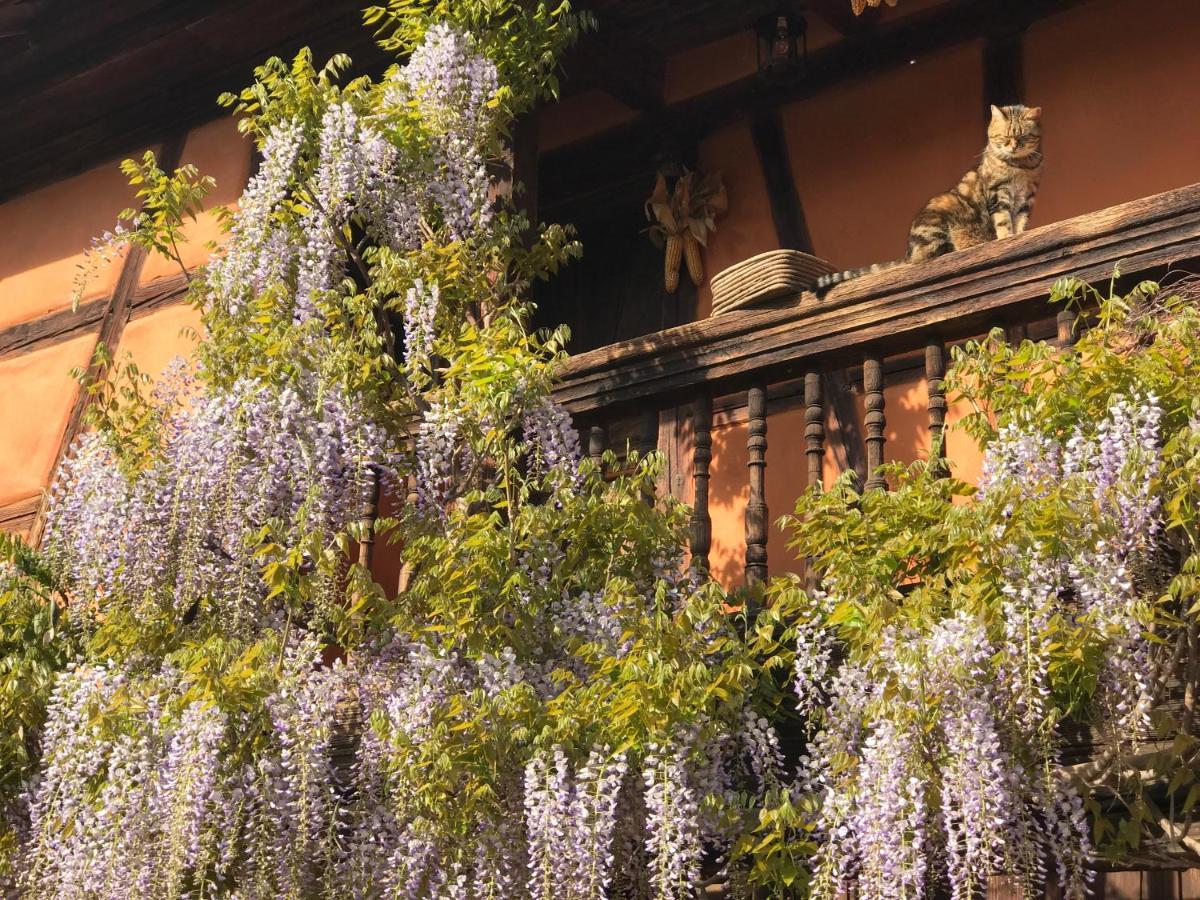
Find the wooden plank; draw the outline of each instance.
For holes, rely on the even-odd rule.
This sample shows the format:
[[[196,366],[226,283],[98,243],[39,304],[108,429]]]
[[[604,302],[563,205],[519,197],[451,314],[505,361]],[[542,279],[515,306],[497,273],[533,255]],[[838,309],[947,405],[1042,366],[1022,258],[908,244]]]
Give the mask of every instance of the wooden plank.
[[[751,118],[750,129],[758,160],[766,185],[769,204],[779,246],[811,253],[813,246],[802,204],[793,176],[779,108],[758,110]]]
[[[1200,900],[1200,868],[1189,868],[1180,871],[1180,896],[1181,900]]]
[[[1141,900],[1180,900],[1181,896],[1180,873],[1175,870],[1147,870],[1140,873],[1141,877]]]
[[[56,345],[97,329],[110,303],[110,298],[105,297],[83,303],[74,311],[67,309],[52,313],[35,320],[14,325],[0,331],[0,358],[25,354],[42,348]]]
[[[11,533],[23,533],[28,531],[32,526],[42,500],[42,494],[38,493],[12,502],[0,507],[0,531]]]
[[[684,391],[704,381],[732,380],[765,371],[777,377],[794,370],[798,364],[874,341],[887,351],[920,347],[927,331],[940,329],[974,333],[991,314],[1044,299],[1055,280],[1067,274],[1085,279],[1107,279],[1118,262],[1127,276],[1158,266],[1200,257],[1200,185],[1191,185],[961,251],[925,263],[869,275],[837,286],[820,299],[809,293],[798,295],[790,306],[708,319],[581,354],[566,361],[556,397],[575,412]]]
[[[659,416],[659,427],[657,445],[663,457],[663,465],[658,482],[658,496],[683,499],[683,492],[688,466],[684,458],[683,434],[689,411],[689,407],[672,405],[663,409]]]
[[[147,254],[145,247],[134,245],[127,250],[117,284],[104,310],[95,347],[102,345],[115,352],[129,316]],[[78,388],[64,431],[61,436],[50,473],[50,484],[54,481],[59,467],[81,430],[91,398],[90,394]],[[187,134],[182,133],[164,142],[158,165],[163,171],[172,172],[179,164]],[[36,546],[41,542],[49,501],[49,490],[43,496],[29,534],[30,543]],[[95,376],[99,371],[95,365],[89,362],[89,374]]]
[[[1121,871],[1119,872],[1105,872],[1098,875],[1094,886],[1095,896],[1104,900],[1141,900],[1141,873],[1134,871]]]

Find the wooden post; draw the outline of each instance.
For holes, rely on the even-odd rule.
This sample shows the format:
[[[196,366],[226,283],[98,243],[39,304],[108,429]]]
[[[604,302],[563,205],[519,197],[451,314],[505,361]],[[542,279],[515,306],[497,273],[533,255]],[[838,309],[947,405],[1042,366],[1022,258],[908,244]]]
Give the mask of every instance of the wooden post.
[[[360,516],[360,524],[363,529],[363,536],[359,545],[358,564],[369,571],[372,562],[374,539],[374,527],[378,512],[381,487],[381,480],[378,471],[372,466],[369,473],[369,483],[367,495]]]
[[[940,337],[934,336],[927,341],[925,351],[925,367],[928,396],[927,406],[930,438],[930,461],[945,459],[944,430],[947,407],[944,388],[945,366],[945,347]],[[945,464],[938,463],[938,472],[941,476],[947,474]]]
[[[767,440],[767,388],[761,383],[749,388],[747,396],[748,420],[748,441],[749,496],[745,514],[746,552],[745,575],[747,586],[763,582],[767,575],[767,530],[768,512],[765,496],[765,476]]]
[[[639,450],[642,455],[646,455],[657,450],[659,446],[659,411],[654,405],[647,405],[640,415],[638,434],[640,445]]]
[[[865,400],[865,414],[864,419],[867,460],[867,478],[865,486],[867,490],[887,489],[886,478],[878,471],[884,462],[885,425],[882,360],[878,353],[872,352],[864,356],[863,373]]]
[[[781,118],[778,108],[773,106],[756,111],[750,118],[750,131],[766,186],[769,206],[780,248],[812,252],[812,244],[802,203],[793,176]]]
[[[807,482],[809,487],[820,489],[823,485],[823,469],[825,430],[822,379],[820,371],[813,368],[805,374],[804,385],[806,452],[807,456]]]
[[[1021,29],[1010,24],[1002,23],[988,37],[983,49],[983,109],[985,125],[991,120],[990,105],[1005,106],[1024,102],[1025,94],[1023,64],[1023,35]]]
[[[638,432],[637,438],[640,444],[639,451],[643,457],[659,450],[659,435],[660,421],[659,410],[654,405],[648,405],[642,412],[639,419]],[[657,483],[647,489],[645,497],[647,503],[654,506],[655,500],[655,492],[658,488]]]
[[[1077,320],[1074,311],[1068,308],[1063,308],[1056,315],[1057,334],[1058,342],[1063,346],[1070,346],[1074,344],[1076,339],[1076,330]]]
[[[694,498],[691,522],[691,551],[693,564],[704,574],[709,572],[712,525],[709,509],[709,486],[712,451],[711,431],[713,415],[712,396],[708,388],[703,388],[696,401],[693,434],[693,464]]]
[[[406,593],[414,573],[412,565],[406,561],[401,564],[397,587],[398,594]],[[406,480],[406,490],[405,503],[410,509],[415,508],[418,501],[418,495],[415,475],[410,475]]]
[[[604,452],[607,448],[607,432],[604,426],[600,424],[595,424],[590,427],[588,435],[588,455],[598,468],[602,468],[603,462],[602,457]]]

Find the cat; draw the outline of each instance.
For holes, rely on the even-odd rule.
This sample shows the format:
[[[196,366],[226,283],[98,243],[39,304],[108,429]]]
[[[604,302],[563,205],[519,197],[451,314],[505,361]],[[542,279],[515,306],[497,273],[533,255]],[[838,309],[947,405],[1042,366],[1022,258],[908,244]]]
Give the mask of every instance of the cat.
[[[992,240],[1022,233],[1026,228],[1030,212],[1039,187],[1043,161],[1041,146],[1041,108],[1018,105],[999,107],[992,105],[988,132],[988,143],[976,168],[966,173],[953,189],[933,197],[915,217],[909,231],[908,252],[904,259],[821,276],[816,285],[818,292],[862,275],[926,260]]]

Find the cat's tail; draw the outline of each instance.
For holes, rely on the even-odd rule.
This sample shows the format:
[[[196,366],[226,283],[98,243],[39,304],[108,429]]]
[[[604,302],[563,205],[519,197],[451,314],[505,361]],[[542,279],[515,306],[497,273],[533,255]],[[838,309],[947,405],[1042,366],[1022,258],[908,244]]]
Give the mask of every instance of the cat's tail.
[[[867,266],[824,275],[820,276],[816,282],[815,287],[816,292],[821,293],[838,284],[858,278],[862,276],[892,269],[903,265],[907,262],[902,259],[883,263],[877,263]]]

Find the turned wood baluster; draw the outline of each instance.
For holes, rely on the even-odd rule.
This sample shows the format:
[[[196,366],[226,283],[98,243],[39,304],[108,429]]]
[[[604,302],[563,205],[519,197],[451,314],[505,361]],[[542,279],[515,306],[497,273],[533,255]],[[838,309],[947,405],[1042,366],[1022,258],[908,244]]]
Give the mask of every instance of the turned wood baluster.
[[[359,545],[358,562],[362,567],[369,569],[371,564],[373,553],[375,521],[378,515],[378,509],[381,487],[381,480],[378,472],[372,465],[368,474],[368,488],[360,514],[360,525],[364,531]]]
[[[641,445],[639,449],[643,456],[657,450],[659,446],[659,410],[653,406],[649,406],[642,411],[639,422],[638,434]]]
[[[406,480],[406,488],[405,505],[412,510],[416,507],[419,497],[415,475],[410,475]],[[405,561],[401,566],[398,579],[397,590],[400,594],[406,592],[413,576],[413,568],[409,562]]]
[[[712,445],[711,434],[713,411],[711,394],[703,389],[695,404],[693,439],[693,462],[694,498],[691,526],[691,549],[692,559],[698,570],[704,573],[709,571],[709,554],[711,547],[712,524],[709,509],[709,494],[710,464],[712,457]]]
[[[659,449],[659,427],[660,423],[659,412],[656,407],[651,406],[643,410],[639,418],[638,433],[637,437],[640,444],[639,451],[643,458]],[[654,506],[657,483],[650,483],[646,491],[645,501]]]
[[[807,456],[807,482],[809,487],[821,488],[823,484],[823,466],[825,434],[822,377],[819,370],[810,370],[805,374],[804,385],[806,452]]]
[[[930,460],[945,460],[944,430],[947,407],[944,384],[945,372],[945,347],[940,337],[931,337],[926,344],[925,353],[925,367],[928,396],[927,406],[930,438]],[[940,463],[937,470],[940,475],[947,474],[945,464]]]
[[[1076,340],[1076,327],[1077,321],[1075,312],[1070,309],[1062,309],[1057,313],[1056,320],[1058,341],[1063,346],[1072,346]]]
[[[768,512],[765,495],[765,477],[767,438],[767,410],[766,405],[767,391],[765,385],[757,385],[750,388],[747,395],[748,419],[748,441],[749,496],[745,514],[746,553],[745,576],[748,585],[760,583],[767,578],[767,530]]]
[[[865,397],[865,439],[867,455],[867,478],[865,486],[867,490],[887,489],[886,479],[879,470],[884,461],[885,425],[882,358],[877,354],[871,353],[865,356],[863,366],[863,374]]]
[[[588,435],[588,454],[591,460],[602,470],[603,462],[602,458],[604,452],[607,448],[607,431],[603,425],[597,424],[590,427]]]

